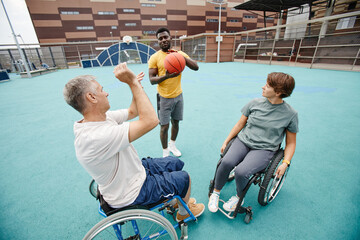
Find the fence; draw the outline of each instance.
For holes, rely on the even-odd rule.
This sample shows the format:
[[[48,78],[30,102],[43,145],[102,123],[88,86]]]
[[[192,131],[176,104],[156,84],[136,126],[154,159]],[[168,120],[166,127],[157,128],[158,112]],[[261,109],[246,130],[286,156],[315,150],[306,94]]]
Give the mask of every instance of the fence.
[[[252,62],[268,64],[276,64],[307,67],[314,68],[339,69],[343,70],[360,71],[360,11],[353,12],[295,23],[247,31],[236,33],[222,34],[224,41],[220,43],[220,61],[229,61]],[[215,62],[213,56],[217,56],[217,44],[215,40],[216,34],[203,33],[182,39],[182,45],[184,50],[193,58],[198,61],[211,62]],[[229,60],[229,52],[232,52],[231,60]],[[232,38],[232,42],[226,40]]]
[[[220,61],[232,61],[299,66],[314,68],[337,69],[355,71],[360,71],[360,11],[353,12],[306,21],[235,33],[222,34],[223,40],[220,45]],[[104,49],[115,43],[114,41],[104,41],[102,42],[78,42],[51,44],[21,44],[22,50],[31,69],[39,67],[41,61],[46,63],[50,66],[62,68],[81,67],[81,60],[93,59]],[[209,62],[215,62],[217,54],[217,45],[216,38],[217,34],[204,33],[175,40],[177,46],[181,45],[182,50],[189,54],[189,56],[198,61]],[[14,49],[15,45],[0,45],[4,49],[0,49],[0,69],[6,69],[13,72],[25,71],[18,50]],[[149,45],[158,51],[159,47],[156,39],[139,39],[135,41]]]

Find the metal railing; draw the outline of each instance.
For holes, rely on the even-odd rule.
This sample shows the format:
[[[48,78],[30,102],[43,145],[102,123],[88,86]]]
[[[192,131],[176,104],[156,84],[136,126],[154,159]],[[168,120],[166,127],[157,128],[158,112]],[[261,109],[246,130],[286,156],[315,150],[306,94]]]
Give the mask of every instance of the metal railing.
[[[268,64],[275,64],[295,66],[302,66],[312,68],[341,69],[341,70],[360,71],[360,11],[347,13],[300,22],[234,33],[226,33],[221,35],[225,36],[234,36],[234,42],[233,49],[221,47],[221,52],[228,52],[232,50],[233,54],[233,61],[246,62],[252,62]],[[206,39],[216,36],[210,33],[205,33],[187,37],[182,39],[183,43],[183,49],[193,58],[199,61],[206,61],[206,54],[214,54],[215,49],[207,49]],[[348,28],[340,29],[341,24],[345,21],[356,23]]]
[[[221,52],[233,52],[232,61],[261,63],[266,64],[277,64],[293,66],[302,66],[312,68],[341,69],[341,70],[360,71],[360,11],[358,11],[306,21],[234,33],[222,33],[224,37],[230,36],[234,38],[234,44],[229,47],[221,47]],[[91,59],[98,55],[103,49],[112,45],[116,41],[105,41],[99,42],[93,41],[89,42],[52,43],[44,44],[20,44],[31,69],[40,67],[40,62],[45,62],[51,67],[66,68],[81,67],[81,60]],[[204,33],[180,39],[181,47],[189,56],[198,61],[206,61],[206,54],[214,54],[217,49],[208,49],[206,39],[210,36],[216,37],[216,34]],[[20,61],[20,55],[14,43],[10,45],[0,45],[0,68],[15,72],[20,72],[24,70],[24,63]],[[159,47],[156,39],[137,39],[136,41],[149,45],[158,51]],[[355,22],[355,27],[339,29],[339,24],[346,20]],[[328,26],[324,32],[324,25]]]

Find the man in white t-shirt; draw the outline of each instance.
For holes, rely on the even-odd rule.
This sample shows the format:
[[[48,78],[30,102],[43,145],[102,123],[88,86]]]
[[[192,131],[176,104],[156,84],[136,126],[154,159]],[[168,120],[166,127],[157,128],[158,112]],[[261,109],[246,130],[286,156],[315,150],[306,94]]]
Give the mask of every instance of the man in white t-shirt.
[[[190,199],[191,182],[188,173],[182,170],[184,163],[176,157],[139,159],[137,152],[131,143],[156,127],[159,122],[155,111],[140,83],[145,73],[141,73],[136,77],[132,71],[128,69],[125,62],[115,67],[114,71],[115,77],[129,86],[133,96],[130,108],[113,111],[108,111],[110,107],[108,99],[109,94],[104,91],[102,86],[96,81],[94,76],[88,75],[79,76],[69,81],[64,87],[64,97],[67,103],[83,115],[83,119],[74,123],[75,145],[76,155],[79,162],[88,172],[97,183],[102,197],[111,208],[120,208],[131,205],[146,205],[160,201],[175,195],[181,196],[188,205],[195,217],[200,216],[204,210],[204,204],[196,204],[194,199]],[[176,220],[180,221],[188,217],[186,210],[179,203],[179,209]],[[138,116],[136,121],[126,122]]]

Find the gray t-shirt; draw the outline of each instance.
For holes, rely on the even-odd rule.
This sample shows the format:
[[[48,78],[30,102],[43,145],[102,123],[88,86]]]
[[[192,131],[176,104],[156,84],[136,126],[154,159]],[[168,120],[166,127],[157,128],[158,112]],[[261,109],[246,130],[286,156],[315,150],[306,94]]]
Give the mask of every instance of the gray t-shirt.
[[[247,123],[238,136],[241,141],[251,149],[264,149],[274,151],[276,151],[283,140],[286,130],[294,133],[298,133],[298,113],[288,104],[284,101],[280,104],[273,104],[269,102],[267,98],[258,98],[251,101],[242,108],[242,112],[244,116],[248,117]]]

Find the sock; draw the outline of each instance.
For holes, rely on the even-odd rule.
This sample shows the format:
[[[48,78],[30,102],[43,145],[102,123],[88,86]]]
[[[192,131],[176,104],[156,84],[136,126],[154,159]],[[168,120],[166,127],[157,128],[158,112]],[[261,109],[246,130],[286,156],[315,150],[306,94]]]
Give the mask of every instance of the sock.
[[[212,193],[215,194],[220,195],[220,191],[218,191],[214,189]]]
[[[172,204],[170,205],[173,206],[177,203],[177,199],[173,199],[168,203]]]
[[[188,214],[188,213],[184,207],[179,203],[178,204],[179,208],[178,212],[180,215],[184,215],[183,216]]]
[[[175,145],[175,141],[174,140],[170,140],[170,143],[173,145]]]

